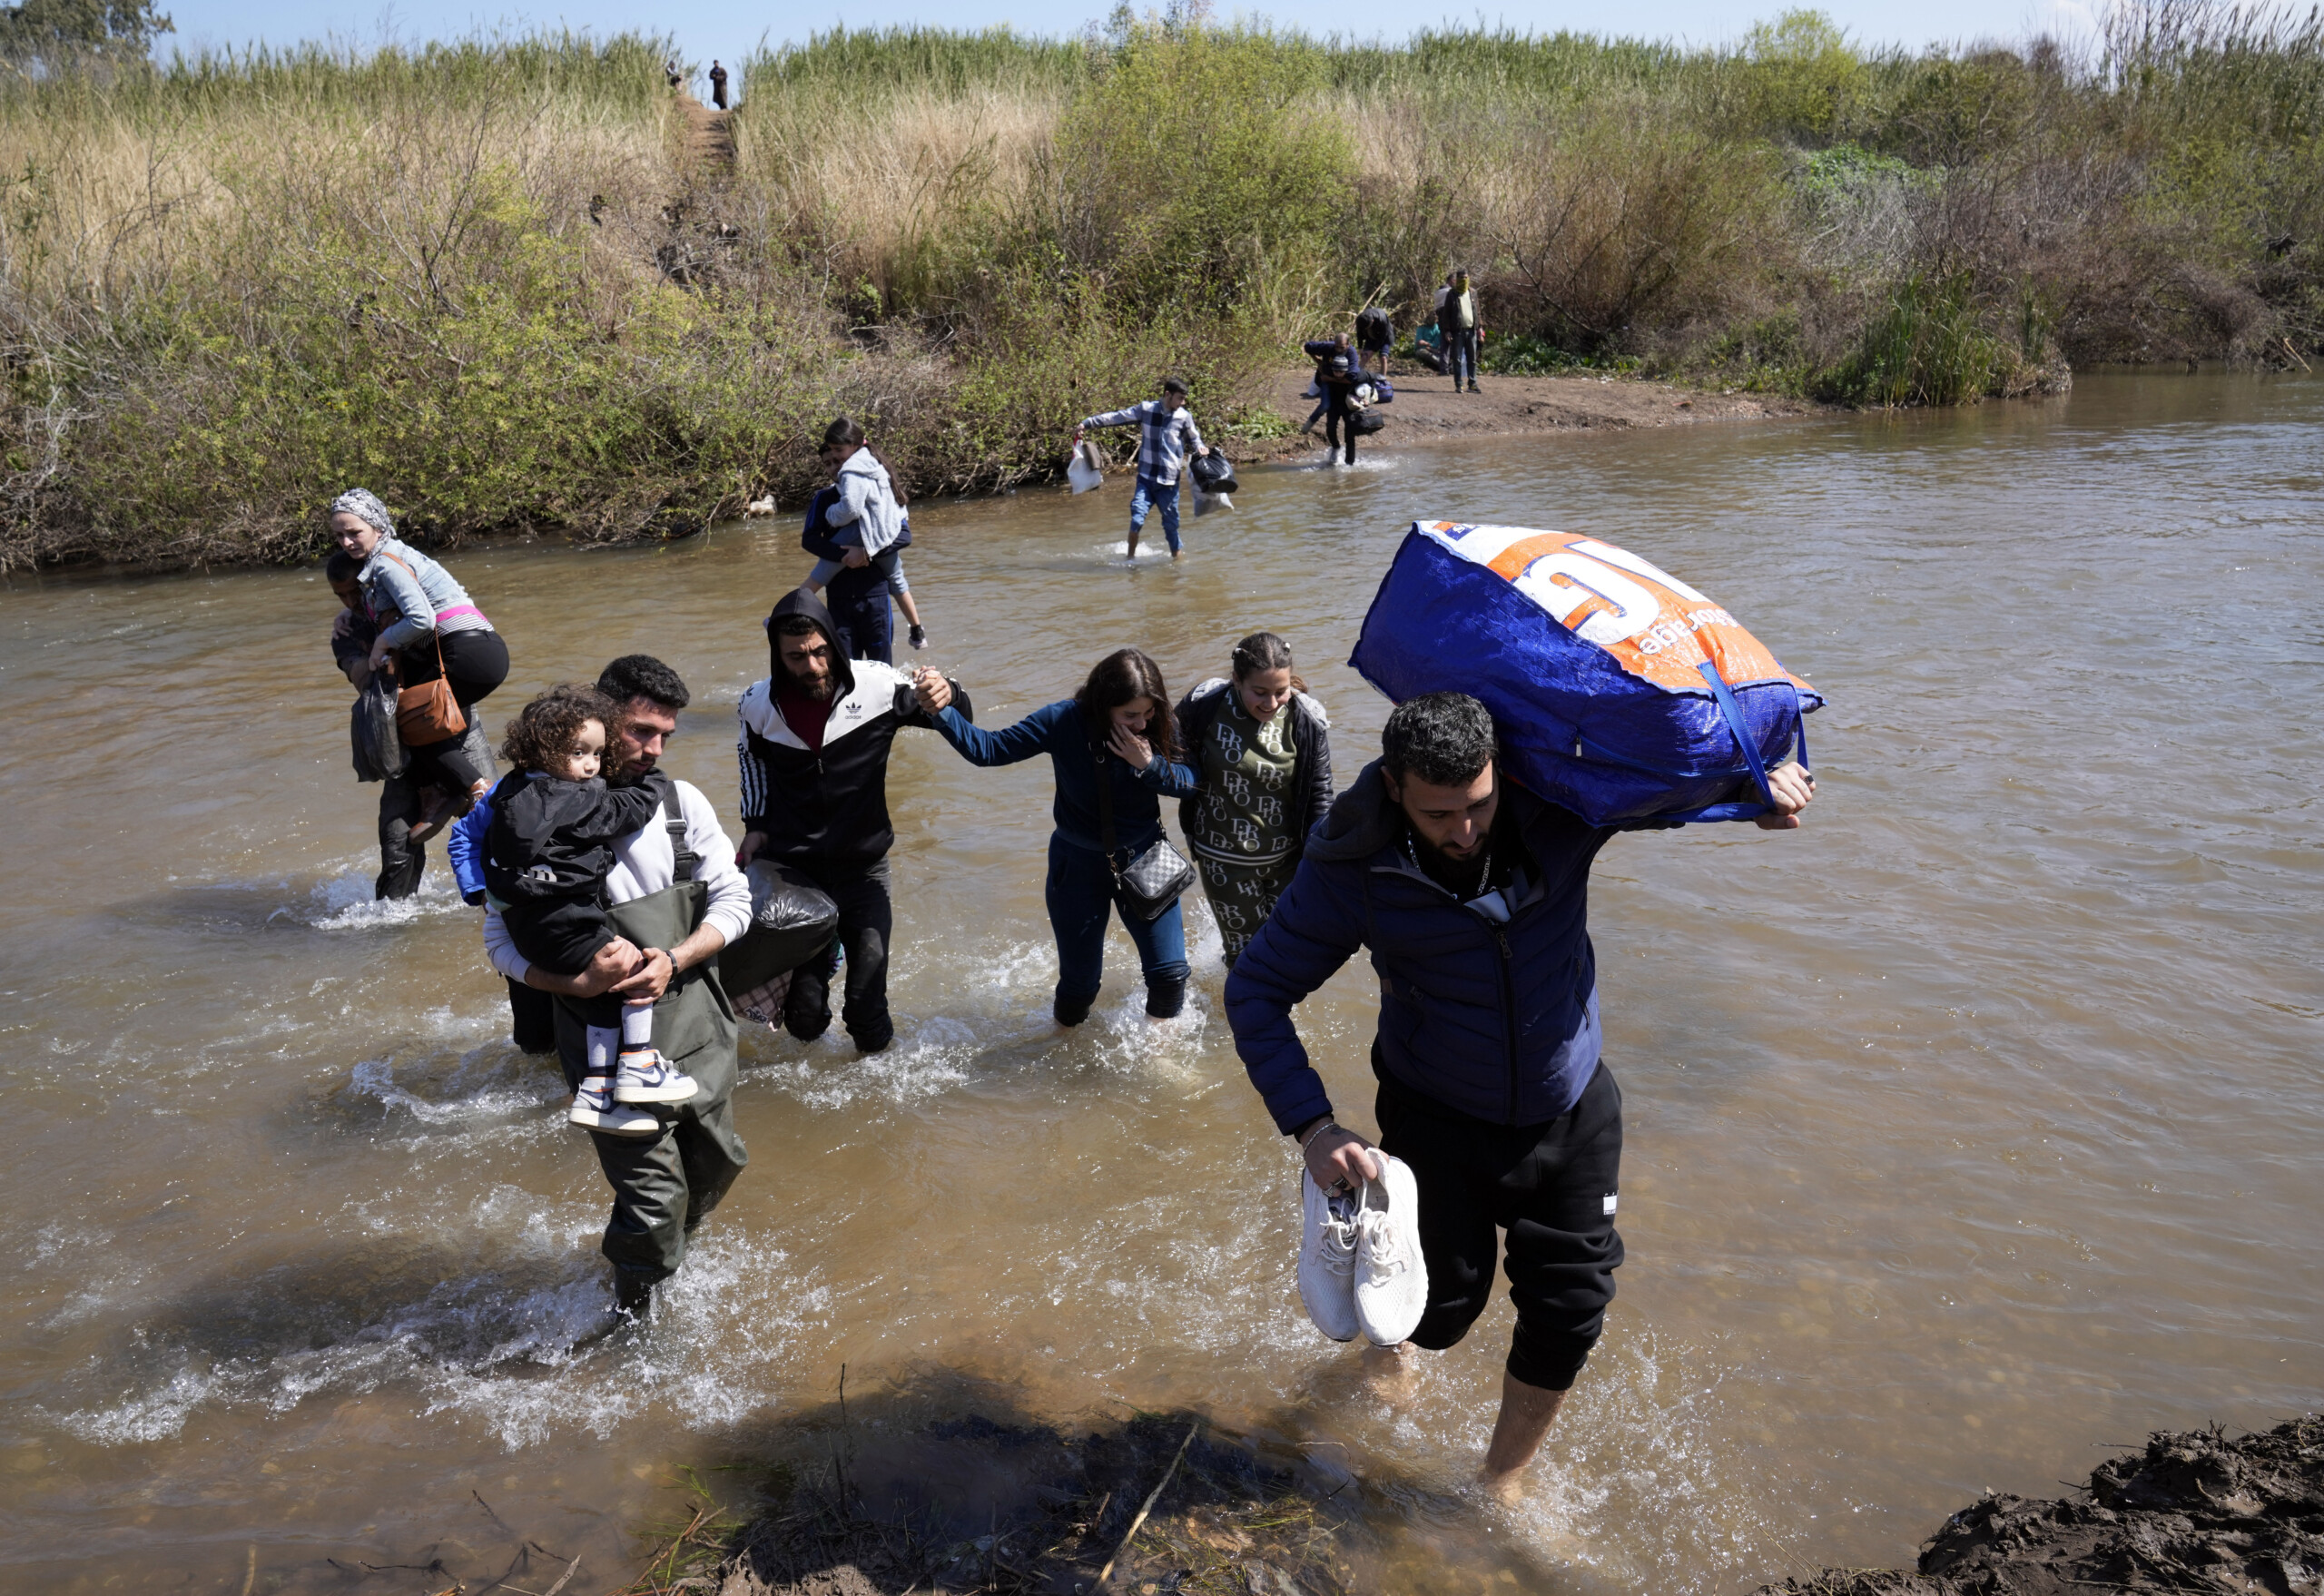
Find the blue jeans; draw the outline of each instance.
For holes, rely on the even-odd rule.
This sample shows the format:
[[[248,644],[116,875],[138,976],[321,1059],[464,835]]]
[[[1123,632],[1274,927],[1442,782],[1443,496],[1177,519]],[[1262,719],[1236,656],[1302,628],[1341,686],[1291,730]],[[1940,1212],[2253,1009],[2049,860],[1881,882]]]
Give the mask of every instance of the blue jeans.
[[[1476,384],[1479,337],[1477,330],[1472,329],[1447,334],[1445,340],[1446,371],[1452,377],[1457,389],[1464,379],[1471,387]]]
[[[1142,475],[1137,480],[1131,502],[1130,527],[1133,534],[1142,530],[1151,508],[1159,507],[1168,547],[1176,555],[1180,549],[1178,499],[1179,488],[1177,483],[1163,486]]]
[[[1074,845],[1053,832],[1050,840],[1045,900],[1058,946],[1060,974],[1055,992],[1055,1010],[1059,1021],[1075,1025],[1086,1018],[1102,986],[1104,943],[1109,914],[1117,908],[1114,879],[1102,853]],[[1125,909],[1119,914],[1139,954],[1147,990],[1147,1013],[1159,1019],[1178,1014],[1190,969],[1186,959],[1181,907],[1175,903],[1151,922]]]

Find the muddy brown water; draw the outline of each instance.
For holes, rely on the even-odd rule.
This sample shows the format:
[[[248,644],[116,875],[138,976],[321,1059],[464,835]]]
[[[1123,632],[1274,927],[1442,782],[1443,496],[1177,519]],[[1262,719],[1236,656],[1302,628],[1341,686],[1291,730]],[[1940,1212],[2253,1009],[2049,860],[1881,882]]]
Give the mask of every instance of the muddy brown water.
[[[1216,931],[1194,914],[1199,977],[1185,1021],[1149,1030],[1118,931],[1096,1022],[1061,1039],[1043,1016],[1055,965],[1040,906],[1047,766],[978,773],[927,735],[902,737],[895,764],[901,1044],[886,1057],[749,1037],[735,1110],[753,1161],[643,1341],[565,1350],[604,1315],[601,1182],[548,1074],[504,1043],[504,1000],[438,862],[415,903],[370,905],[372,793],[351,782],[322,582],[310,573],[12,580],[0,596],[0,668],[13,731],[0,754],[9,1259],[0,1270],[0,1588],[340,1590],[340,1564],[444,1562],[474,1587],[506,1564],[498,1518],[615,1584],[678,1467],[735,1462],[849,1388],[1068,1422],[1167,1406],[1205,1411],[1329,1486],[1354,1473],[1389,1588],[1716,1591],[1810,1566],[1890,1563],[1980,1487],[2041,1494],[2151,1428],[2263,1424],[2317,1401],[2324,1269],[2318,815],[2324,677],[2324,381],[2098,375],[2052,404],[1397,449],[1393,431],[1355,472],[1254,472],[1236,514],[1188,521],[1190,560],[1118,564],[1126,487],[920,507],[909,567],[949,666],[997,722],[1064,694],[1095,655],[1137,641],[1187,686],[1259,624],[1286,635],[1334,716],[1344,781],[1371,754],[1385,706],[1343,664],[1384,562],[1415,514],[1576,528],[1637,548],[1729,606],[1833,700],[1813,724],[1822,796],[1797,835],[1722,826],[1619,840],[1598,865],[1594,907],[1609,1047],[1630,1110],[1620,1296],[1604,1341],[1519,1508],[1488,1512],[1460,1490],[1484,1441],[1511,1318],[1505,1301],[1393,1404],[1304,1323],[1293,1289],[1294,1162],[1240,1074],[1219,1010]],[[765,664],[757,616],[805,567],[788,519],[651,550],[490,547],[450,561],[512,640],[517,672],[489,710],[634,648],[670,659],[696,694],[668,762],[734,816],[733,704]],[[1367,1126],[1368,971],[1347,970],[1302,1016],[1344,1117]]]

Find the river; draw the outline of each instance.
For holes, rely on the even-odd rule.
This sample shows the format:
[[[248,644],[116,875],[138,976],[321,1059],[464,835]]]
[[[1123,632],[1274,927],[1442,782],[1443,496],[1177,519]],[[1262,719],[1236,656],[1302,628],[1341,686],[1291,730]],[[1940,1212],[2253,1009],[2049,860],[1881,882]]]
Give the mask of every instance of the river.
[[[1796,834],[1730,825],[1619,839],[1600,860],[1593,908],[1610,1057],[1628,1099],[1624,1266],[1607,1334],[1517,1509],[1487,1512],[1458,1493],[1486,1436],[1511,1320],[1506,1299],[1393,1405],[1305,1323],[1294,1293],[1295,1163],[1242,1077],[1220,1011],[1216,931],[1195,911],[1197,979],[1185,1020],[1149,1029],[1119,929],[1095,1021],[1062,1039],[1045,1020],[1055,964],[1040,905],[1048,766],[983,773],[915,733],[896,752],[899,1046],[884,1056],[746,1035],[734,1113],[753,1160],[645,1338],[563,1350],[604,1314],[601,1181],[547,1072],[505,1043],[506,1002],[438,857],[416,901],[371,904],[373,789],[354,784],[319,573],[12,578],[0,592],[0,672],[15,731],[0,749],[9,1257],[0,1275],[0,1588],[340,1591],[353,1563],[443,1563],[474,1590],[508,1561],[495,1520],[585,1563],[577,1590],[626,1579],[640,1524],[673,1511],[675,1473],[807,1446],[790,1425],[848,1391],[889,1423],[965,1409],[1069,1420],[1196,1408],[1288,1457],[1354,1473],[1389,1589],[1731,1591],[1809,1567],[1907,1562],[1920,1536],[1984,1486],[2042,1494],[2153,1427],[2254,1426],[2313,1404],[2324,1382],[2319,778],[2324,776],[2324,380],[2098,374],[2059,402],[1398,448],[1393,429],[1357,470],[1251,472],[1234,514],[1187,520],[1188,560],[1118,565],[1128,486],[918,506],[908,566],[945,665],[994,724],[1068,693],[1098,654],[1139,643],[1183,691],[1261,625],[1285,635],[1333,717],[1343,785],[1373,753],[1386,705],[1343,664],[1386,558],[1416,515],[1577,529],[1636,549],[1729,606],[1832,701],[1812,724],[1821,795]],[[734,703],[767,665],[758,617],[806,567],[790,516],[654,549],[491,546],[449,561],[509,638],[517,665],[487,716],[632,649],[665,656],[694,693],[666,764],[734,818]],[[1348,970],[1303,1010],[1343,1117],[1368,1128],[1369,970]]]

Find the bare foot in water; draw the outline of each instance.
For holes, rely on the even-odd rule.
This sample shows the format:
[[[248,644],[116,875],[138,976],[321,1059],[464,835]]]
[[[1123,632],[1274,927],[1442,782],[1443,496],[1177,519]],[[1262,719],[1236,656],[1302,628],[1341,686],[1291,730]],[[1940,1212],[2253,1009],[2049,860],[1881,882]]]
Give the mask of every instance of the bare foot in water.
[[[1375,1398],[1391,1405],[1400,1405],[1410,1400],[1416,1391],[1418,1376],[1417,1360],[1410,1342],[1392,1348],[1366,1345],[1360,1354],[1366,1388]]]

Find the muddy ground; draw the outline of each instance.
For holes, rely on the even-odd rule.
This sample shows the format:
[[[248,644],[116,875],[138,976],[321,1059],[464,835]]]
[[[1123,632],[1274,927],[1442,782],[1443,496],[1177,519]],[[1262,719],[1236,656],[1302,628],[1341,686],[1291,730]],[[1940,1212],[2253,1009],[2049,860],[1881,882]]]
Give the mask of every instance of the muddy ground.
[[[1360,451],[1441,439],[1618,428],[1654,427],[1816,414],[1825,407],[1777,396],[1709,392],[1648,381],[1581,376],[1545,378],[1482,377],[1480,394],[1454,393],[1449,379],[1399,360],[1391,372],[1396,398],[1382,410],[1387,426],[1358,446]],[[1313,370],[1305,367],[1276,378],[1266,402],[1295,423],[1305,420],[1315,401],[1302,397]],[[1321,422],[1315,438],[1295,437],[1263,445],[1236,446],[1229,453],[1238,463],[1296,458],[1320,448]]]
[[[2112,1459],[2093,1472],[2087,1489],[2062,1501],[1991,1494],[1953,1515],[1922,1547],[1915,1571],[1828,1571],[1818,1578],[1763,1588],[1762,1596],[2091,1596],[2105,1591],[2265,1592],[2270,1596],[2318,1596],[2324,1591],[2324,1419],[2312,1414],[2232,1442],[2218,1433],[2157,1433],[2142,1452]]]

